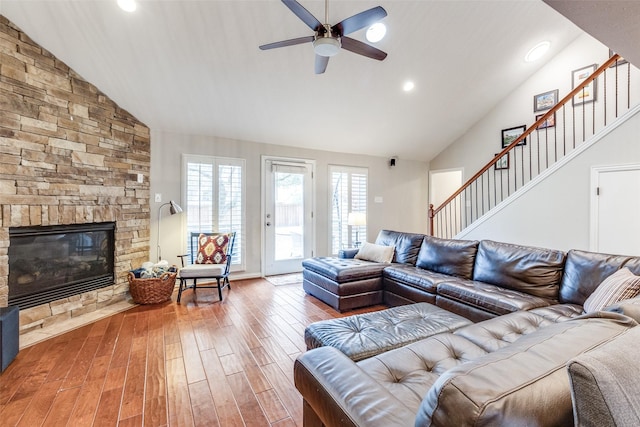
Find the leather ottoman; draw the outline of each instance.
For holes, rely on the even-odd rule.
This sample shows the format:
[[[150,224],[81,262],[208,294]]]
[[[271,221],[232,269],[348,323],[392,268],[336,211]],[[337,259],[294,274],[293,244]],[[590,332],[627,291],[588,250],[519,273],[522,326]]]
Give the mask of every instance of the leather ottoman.
[[[348,259],[332,257],[317,257],[303,260],[303,288],[305,292],[319,299],[340,312],[357,308],[379,304],[383,302],[382,277],[382,271],[388,264],[367,261],[356,259]]]
[[[449,332],[473,323],[469,320],[428,303],[418,303],[409,305],[400,306],[376,312],[356,315],[312,323],[305,330],[305,341],[308,350],[324,346],[331,346],[338,349],[354,361],[358,361],[419,340],[444,332]]]

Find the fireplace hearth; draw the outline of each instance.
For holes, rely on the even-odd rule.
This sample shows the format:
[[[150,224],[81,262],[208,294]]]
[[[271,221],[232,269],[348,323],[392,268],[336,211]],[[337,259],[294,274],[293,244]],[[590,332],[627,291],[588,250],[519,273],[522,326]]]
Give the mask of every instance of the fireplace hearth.
[[[10,246],[8,251],[9,265],[9,305],[16,305],[23,309],[35,306],[109,286],[114,284],[114,255],[115,249],[114,240],[115,222],[29,227],[13,227],[9,229]]]

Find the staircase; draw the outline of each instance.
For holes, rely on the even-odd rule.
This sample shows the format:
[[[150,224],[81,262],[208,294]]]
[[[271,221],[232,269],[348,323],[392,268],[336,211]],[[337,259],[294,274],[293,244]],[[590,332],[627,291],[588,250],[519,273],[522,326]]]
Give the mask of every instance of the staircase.
[[[631,65],[618,55],[614,55],[601,66],[590,74],[574,89],[516,138],[439,206],[429,205],[429,229],[432,236],[451,239],[480,219],[488,216],[490,211],[505,204],[506,200],[530,186],[577,151],[596,135],[631,109],[632,93]],[[600,97],[593,102],[596,94]]]

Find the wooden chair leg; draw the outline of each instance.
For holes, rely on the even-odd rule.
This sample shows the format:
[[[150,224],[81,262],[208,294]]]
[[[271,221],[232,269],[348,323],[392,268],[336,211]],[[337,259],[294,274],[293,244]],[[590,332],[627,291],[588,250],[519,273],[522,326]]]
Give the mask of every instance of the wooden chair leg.
[[[183,290],[184,279],[181,278],[180,280],[178,296],[177,297],[177,303],[180,303],[181,299],[181,295]]]

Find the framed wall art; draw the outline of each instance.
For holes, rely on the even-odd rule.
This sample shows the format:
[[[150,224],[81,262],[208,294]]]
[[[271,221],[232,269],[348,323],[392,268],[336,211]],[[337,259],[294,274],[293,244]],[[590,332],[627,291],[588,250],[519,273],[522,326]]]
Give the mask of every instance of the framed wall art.
[[[501,130],[501,144],[502,148],[505,148],[509,145],[516,139],[526,131],[526,125],[522,125],[515,127]],[[525,138],[516,145],[521,146],[526,144],[526,138]]]
[[[495,165],[494,163],[495,170],[504,170],[509,169],[509,153],[506,153],[506,154],[496,161]],[[498,156],[498,153],[496,153],[495,156]]]
[[[597,80],[593,80],[581,91],[573,98],[572,103],[573,106],[581,105],[596,101],[597,93]],[[597,64],[593,64],[588,66],[572,71],[572,89],[574,89],[580,85],[594,73],[597,68]]]
[[[544,111],[549,109],[556,105],[558,101],[558,95],[559,89],[554,90],[535,95],[534,96],[534,112]]]
[[[545,119],[546,120],[539,125],[538,124],[537,130],[546,129],[546,128],[555,127],[555,122],[556,116],[555,111],[552,115]],[[537,122],[544,114],[540,114],[535,116],[535,121]]]

